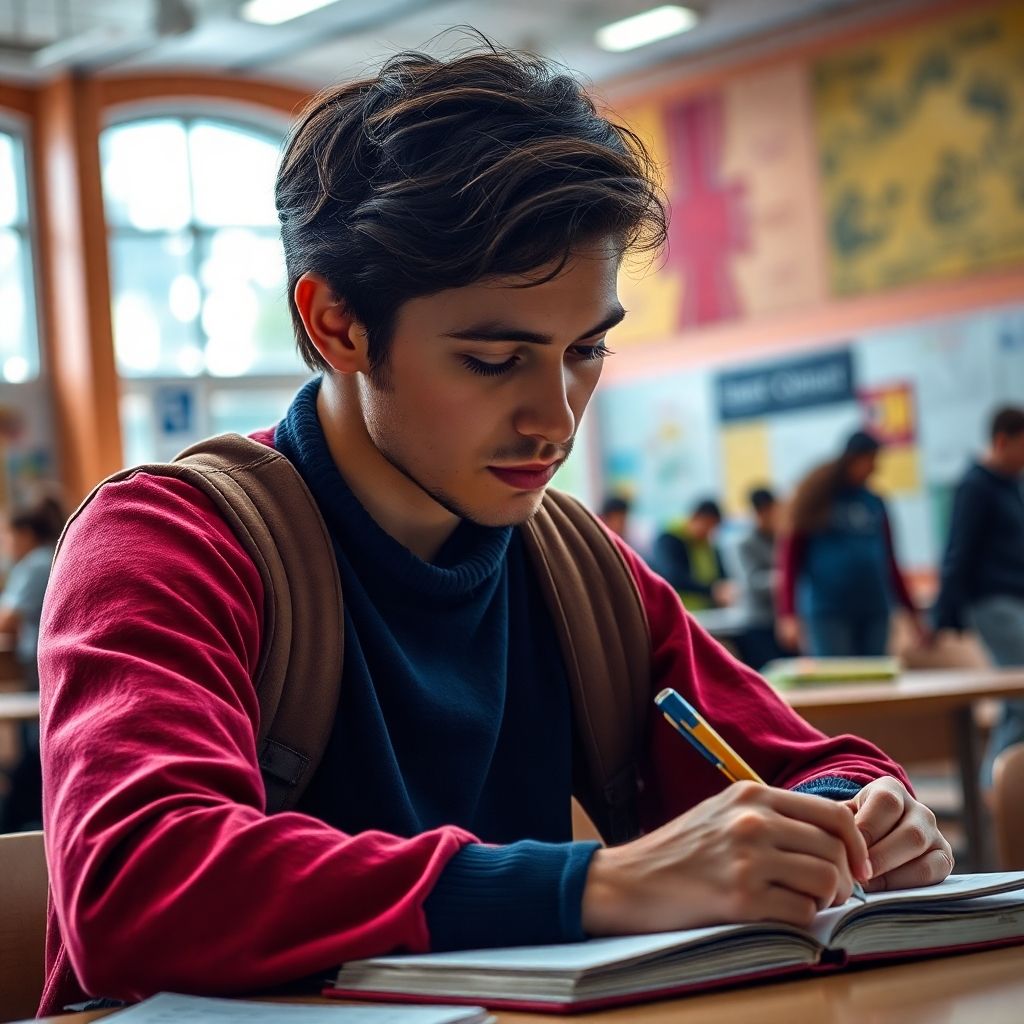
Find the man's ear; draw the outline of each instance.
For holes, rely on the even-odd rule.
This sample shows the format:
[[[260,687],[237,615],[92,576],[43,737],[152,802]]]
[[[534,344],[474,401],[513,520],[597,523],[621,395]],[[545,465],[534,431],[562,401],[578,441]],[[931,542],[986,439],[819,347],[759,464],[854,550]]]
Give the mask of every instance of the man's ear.
[[[296,281],[293,297],[308,337],[328,366],[341,373],[369,372],[368,333],[364,325],[354,317],[345,301],[337,296],[327,281],[317,274],[305,273]]]

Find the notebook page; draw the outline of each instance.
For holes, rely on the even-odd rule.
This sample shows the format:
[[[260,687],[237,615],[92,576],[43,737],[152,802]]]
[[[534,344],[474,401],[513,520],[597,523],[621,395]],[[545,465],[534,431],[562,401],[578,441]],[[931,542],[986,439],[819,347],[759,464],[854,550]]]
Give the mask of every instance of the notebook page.
[[[1024,871],[950,875],[943,881],[933,885],[878,893],[867,893],[863,901],[851,899],[841,906],[827,909],[819,913],[810,931],[818,941],[829,946],[832,936],[843,923],[854,918],[866,910],[912,902],[931,903],[962,899],[1024,889]]]
[[[492,1019],[483,1007],[403,1006],[330,1006],[311,1004],[266,1003],[165,993],[161,993],[116,1014],[117,1020],[137,1024],[479,1024]]]
[[[385,966],[391,968],[409,967],[459,971],[468,969],[502,973],[577,973],[615,964],[624,964],[660,953],[712,942],[731,933],[748,929],[747,925],[723,925],[669,932],[591,939],[583,942],[536,946],[497,948],[421,954],[401,954],[353,962],[342,967],[338,982],[344,987],[345,973],[349,966]]]

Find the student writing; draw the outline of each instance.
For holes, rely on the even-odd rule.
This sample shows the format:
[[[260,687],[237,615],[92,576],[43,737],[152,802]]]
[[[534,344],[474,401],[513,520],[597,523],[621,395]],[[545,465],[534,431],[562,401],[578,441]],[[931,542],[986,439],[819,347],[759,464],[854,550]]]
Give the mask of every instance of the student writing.
[[[624,316],[615,288],[623,254],[664,239],[664,218],[650,161],[636,137],[599,114],[575,81],[532,58],[488,50],[447,61],[400,54],[374,76],[321,95],[298,121],[285,150],[276,190],[298,346],[320,376],[301,390],[279,424],[255,440],[291,461],[315,499],[332,538],[345,599],[343,688],[326,754],[296,810],[269,815],[257,755],[258,708],[253,687],[263,640],[264,587],[251,557],[213,503],[189,483],[144,471],[107,485],[74,520],[56,561],[41,645],[44,812],[52,890],[44,1012],[89,995],[133,1000],[160,990],[232,994],[314,975],[347,960],[389,952],[571,940],[593,935],[767,918],[807,923],[819,905],[845,898],[857,877],[883,887],[925,883],[950,871],[949,848],[896,765],[870,744],[852,737],[824,738],[691,622],[674,592],[623,543],[612,539],[643,603],[650,634],[650,700],[631,785],[639,835],[608,848],[571,840],[574,728],[564,658],[522,534],[572,443],[609,351],[607,334]],[[671,684],[703,708],[724,738],[754,737],[753,765],[769,786],[722,786],[659,721],[652,695]],[[856,816],[834,799],[861,799]]]

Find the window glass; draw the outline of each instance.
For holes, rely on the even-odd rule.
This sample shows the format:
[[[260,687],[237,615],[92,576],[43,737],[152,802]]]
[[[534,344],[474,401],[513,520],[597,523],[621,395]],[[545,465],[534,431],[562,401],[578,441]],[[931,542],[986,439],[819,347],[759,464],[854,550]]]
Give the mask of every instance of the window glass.
[[[234,389],[213,390],[210,397],[211,434],[234,432],[247,435],[261,429],[274,426],[286,413],[297,388]]]
[[[15,141],[11,136],[0,133],[0,226],[10,226],[21,220],[21,203],[19,174],[17,170],[21,154],[17,152]]]
[[[189,129],[189,145],[195,218],[199,223],[214,226],[237,225],[277,227],[278,222],[273,198],[274,186],[280,149],[265,138],[236,128],[205,122],[197,122]]]
[[[285,270],[282,250],[277,236],[242,228],[227,228],[203,236],[200,241],[199,275],[202,291],[202,326],[206,339],[206,360],[208,372],[214,376],[237,376],[253,372],[268,373],[295,372],[297,360],[293,331],[285,293]]]
[[[247,127],[214,120],[160,117],[113,126],[104,132],[101,147],[110,239],[113,319],[118,370],[124,378],[271,376],[306,373],[296,349],[286,298],[284,263],[273,199],[273,185],[279,158],[280,138]]]
[[[190,181],[185,126],[181,121],[160,119],[131,123],[106,129],[101,138],[102,182],[108,223],[144,231],[181,229],[189,223],[191,212]]]
[[[27,241],[22,233],[9,229],[0,229],[0,353],[0,375],[9,382],[20,382],[38,374],[37,346],[35,336],[34,297],[32,291]]]
[[[20,139],[9,133],[0,132],[0,379],[13,383],[20,383],[39,374],[39,362],[36,310],[25,188],[24,154]]]
[[[113,316],[116,351],[120,371],[124,376],[196,375],[204,369],[204,356],[196,326],[200,310],[199,290],[192,268],[193,238],[187,234],[166,234],[144,235],[114,235],[111,240],[110,263],[113,292]]]

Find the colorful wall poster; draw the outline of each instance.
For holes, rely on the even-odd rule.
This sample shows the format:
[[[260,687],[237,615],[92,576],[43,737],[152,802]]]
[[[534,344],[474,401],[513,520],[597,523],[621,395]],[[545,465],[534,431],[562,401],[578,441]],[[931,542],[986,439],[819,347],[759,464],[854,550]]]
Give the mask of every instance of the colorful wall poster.
[[[898,285],[954,276],[1024,261],[1024,4],[1011,4],[961,14],[889,34],[829,55],[813,67],[813,87],[833,292],[844,296]]]
[[[663,168],[671,212],[668,245],[663,258],[646,271],[628,265],[620,282],[620,294],[631,316],[615,333],[619,345],[657,340],[688,328],[821,301],[825,291],[823,271],[824,245],[817,199],[815,160],[806,76],[800,65],[788,64],[734,79],[720,90],[622,109],[621,117],[644,139]]]
[[[869,333],[815,357],[794,357],[716,373],[712,368],[666,374],[656,380],[636,380],[607,385],[598,402],[604,478],[636,495],[636,510],[648,535],[684,513],[697,497],[717,496],[733,521],[747,518],[747,494],[751,486],[770,485],[785,499],[813,466],[837,456],[850,432],[863,426],[876,431],[885,443],[874,485],[887,499],[899,558],[910,569],[935,569],[945,542],[950,494],[971,461],[984,451],[991,414],[1000,403],[1024,401],[1024,388],[1011,395],[1005,383],[1024,380],[1024,306],[979,311]],[[793,387],[789,397],[807,396],[813,384],[818,402],[773,404],[773,380]],[[837,373],[845,358],[848,372]]]

